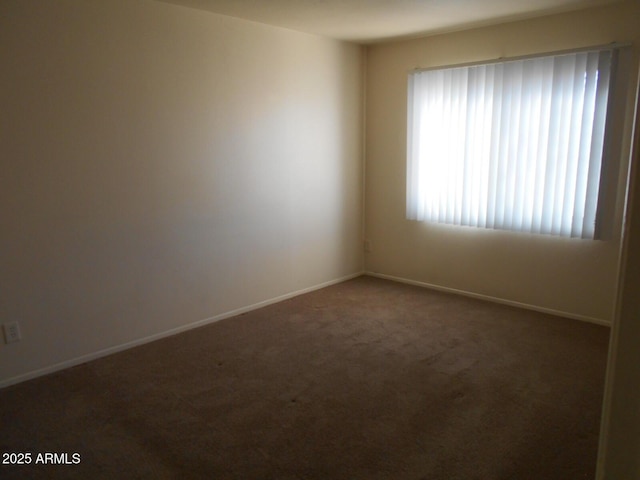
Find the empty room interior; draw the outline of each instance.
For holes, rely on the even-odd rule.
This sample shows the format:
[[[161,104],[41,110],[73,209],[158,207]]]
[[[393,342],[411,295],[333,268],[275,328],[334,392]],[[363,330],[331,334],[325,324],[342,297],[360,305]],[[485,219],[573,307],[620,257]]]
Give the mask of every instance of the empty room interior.
[[[0,5],[0,324],[0,444],[1,478],[415,479],[557,479],[640,480],[640,191],[638,105],[640,50],[640,1],[634,0],[439,1],[435,0],[1,0]]]

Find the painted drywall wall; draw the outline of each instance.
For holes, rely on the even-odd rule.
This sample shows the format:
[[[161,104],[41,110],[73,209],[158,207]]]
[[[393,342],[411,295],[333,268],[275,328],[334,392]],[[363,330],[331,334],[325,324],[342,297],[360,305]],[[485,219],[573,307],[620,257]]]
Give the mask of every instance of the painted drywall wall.
[[[24,375],[65,362],[355,274],[362,270],[362,49],[357,46],[150,0],[3,0],[0,7],[0,322],[20,321],[22,342],[0,346],[0,383],[14,381]]]
[[[619,232],[609,241],[591,241],[413,222],[405,219],[407,75],[415,67],[429,67],[510,57],[625,41],[639,42],[638,2],[631,1],[598,8],[411,40],[371,46],[367,52],[366,141],[366,239],[370,241],[371,251],[365,258],[366,271],[495,298],[605,323],[611,321],[614,309],[624,189],[620,190],[615,220]],[[624,132],[623,156],[628,160],[632,116],[628,110],[618,125]],[[637,61],[637,42],[630,55],[632,64]]]

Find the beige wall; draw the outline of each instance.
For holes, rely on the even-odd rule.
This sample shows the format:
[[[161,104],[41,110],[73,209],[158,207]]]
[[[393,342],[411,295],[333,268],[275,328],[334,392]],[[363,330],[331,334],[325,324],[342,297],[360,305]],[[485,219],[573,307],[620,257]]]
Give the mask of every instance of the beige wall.
[[[454,64],[568,49],[612,42],[636,42],[631,54],[633,71],[637,72],[637,45],[640,38],[638,1],[632,1],[606,7],[399,42],[376,45],[369,49],[367,57],[366,136],[366,237],[371,243],[372,251],[365,256],[365,267],[368,271],[467,292],[604,322],[611,322],[615,301],[620,235],[610,241],[590,241],[411,222],[405,219],[406,119],[407,73],[414,68]],[[625,147],[627,160],[632,117],[628,115],[622,125],[626,133]],[[621,194],[616,219],[619,228],[622,216],[623,197]]]
[[[0,323],[18,319],[24,339],[18,344],[0,345],[0,384],[6,384],[44,368],[192,324],[199,321],[361,272],[362,195],[361,116],[362,49],[357,46],[148,0],[2,0],[0,10]]]

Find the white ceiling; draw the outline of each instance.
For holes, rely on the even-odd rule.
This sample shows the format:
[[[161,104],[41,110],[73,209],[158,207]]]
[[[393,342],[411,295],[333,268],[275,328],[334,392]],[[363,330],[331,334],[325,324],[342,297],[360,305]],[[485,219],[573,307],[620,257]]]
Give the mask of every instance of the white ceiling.
[[[395,38],[418,36],[461,29],[559,12],[579,9],[597,5],[612,3],[620,0],[160,0],[165,2],[172,3],[253,21],[354,42],[369,43]]]

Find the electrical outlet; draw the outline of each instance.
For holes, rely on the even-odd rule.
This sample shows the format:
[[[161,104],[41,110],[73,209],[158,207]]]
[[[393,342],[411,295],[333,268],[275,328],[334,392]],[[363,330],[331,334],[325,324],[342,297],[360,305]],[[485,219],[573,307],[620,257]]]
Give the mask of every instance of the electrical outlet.
[[[5,341],[6,344],[14,343],[21,340],[21,335],[19,326],[19,322],[12,322],[8,323],[5,323],[3,326]]]

